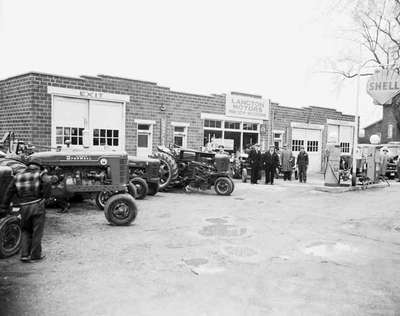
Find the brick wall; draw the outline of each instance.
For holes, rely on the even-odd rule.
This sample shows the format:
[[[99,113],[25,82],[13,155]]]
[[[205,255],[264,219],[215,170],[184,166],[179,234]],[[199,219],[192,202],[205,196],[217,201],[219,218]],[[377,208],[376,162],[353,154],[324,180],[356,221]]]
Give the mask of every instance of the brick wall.
[[[381,135],[382,127],[383,123],[382,125],[383,120],[380,120],[364,128],[365,136],[363,137],[359,137],[358,142],[362,144],[369,144],[370,142],[369,140],[372,135]]]
[[[122,94],[130,95],[130,101],[126,105],[126,150],[130,153],[136,153],[137,131],[137,125],[133,120],[138,119],[156,120],[156,124],[153,130],[153,142],[154,146],[161,144],[161,133],[160,126],[161,120],[166,120],[166,144],[173,143],[173,131],[171,122],[185,122],[190,124],[188,131],[188,147],[199,148],[203,143],[203,131],[200,116],[201,112],[224,114],[225,96],[221,95],[204,96],[170,91],[171,89],[159,86],[155,83],[108,76],[100,76],[96,77],[84,76],[76,78],[36,73],[31,73],[17,77],[8,79],[0,82],[0,87],[6,92],[2,93],[1,106],[0,132],[11,129],[24,138],[29,138],[37,147],[51,147],[51,96],[47,92],[48,86]],[[160,111],[161,105],[165,105],[166,111]]]
[[[15,131],[18,138],[28,142],[32,141],[32,118],[31,120],[33,97],[33,75],[25,75],[23,76],[18,76],[4,81],[0,81],[0,138],[8,131]]]
[[[155,120],[156,124],[153,130],[153,142],[154,146],[161,144],[161,121],[165,122],[166,145],[173,142],[173,130],[171,122],[182,122],[189,123],[188,134],[188,147],[197,149],[203,145],[203,123],[200,117],[201,112],[225,115],[225,94],[208,96],[176,92],[151,82],[101,75],[96,77],[84,76],[77,78],[37,73],[30,73],[0,81],[0,115],[0,131],[14,130],[19,137],[33,142],[36,146],[51,147],[51,96],[47,92],[48,86],[130,95],[130,101],[126,105],[126,150],[130,153],[136,154],[137,132],[137,126],[134,122],[135,119]],[[354,120],[353,116],[343,114],[333,109],[318,107],[296,108],[280,106],[276,104],[270,108],[270,116],[275,120],[265,121],[263,125],[266,131],[261,133],[260,141],[264,146],[272,142],[272,129],[285,130],[285,141],[290,142],[290,122],[297,122],[319,124],[325,124],[327,119],[350,121]],[[161,105],[165,107],[165,111],[160,110]]]

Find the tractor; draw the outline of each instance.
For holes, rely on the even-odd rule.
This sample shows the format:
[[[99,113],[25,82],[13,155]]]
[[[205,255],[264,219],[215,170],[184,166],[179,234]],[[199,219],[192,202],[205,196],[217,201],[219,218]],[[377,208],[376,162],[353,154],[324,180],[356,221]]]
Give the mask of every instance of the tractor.
[[[230,156],[213,152],[209,153],[176,147],[169,148],[162,146],[158,146],[157,151],[152,156],[160,160],[160,190],[166,190],[173,187],[183,187],[188,191],[194,189],[199,189],[203,190],[210,189],[213,185],[217,195],[230,195],[234,189],[234,184],[229,175],[230,169]]]

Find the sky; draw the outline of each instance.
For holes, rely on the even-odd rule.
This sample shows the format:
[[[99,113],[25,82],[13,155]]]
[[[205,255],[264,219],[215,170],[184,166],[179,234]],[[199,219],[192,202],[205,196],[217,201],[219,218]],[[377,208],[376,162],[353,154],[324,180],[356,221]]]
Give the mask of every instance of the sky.
[[[106,74],[155,82],[172,90],[200,94],[226,93],[236,91],[260,95],[284,106],[318,106],[334,108],[347,114],[354,114],[356,105],[356,80],[347,80],[339,85],[338,78],[325,72],[323,61],[329,58],[335,58],[348,48],[346,42],[338,40],[336,29],[348,24],[348,18],[340,12],[332,13],[334,0],[241,1],[215,0],[192,1],[188,0],[107,1],[47,0],[0,0],[0,79],[31,71],[36,71],[71,76]],[[381,108],[373,104],[371,99],[366,93],[366,79],[362,79],[360,85],[360,105],[361,127],[381,118]]]

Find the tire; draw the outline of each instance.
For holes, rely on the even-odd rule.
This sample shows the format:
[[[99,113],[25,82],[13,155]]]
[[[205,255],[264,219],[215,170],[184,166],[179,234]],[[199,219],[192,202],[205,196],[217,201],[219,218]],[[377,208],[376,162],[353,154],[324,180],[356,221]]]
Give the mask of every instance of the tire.
[[[247,176],[248,178],[247,169],[245,168],[243,168],[242,173],[242,182],[245,183],[247,182]]]
[[[165,153],[161,152],[157,152],[152,155],[152,157],[153,157],[160,160],[160,166],[159,173],[160,181],[159,186],[159,190],[163,190],[167,189],[178,176],[178,167],[177,163],[173,157]]]
[[[21,246],[21,239],[22,233],[20,225],[20,220],[16,216],[12,215],[8,215],[0,220],[0,258],[4,258],[9,257],[17,253]]]
[[[148,193],[149,189],[149,188],[146,181],[143,179],[139,177],[135,177],[129,182],[132,183],[136,188],[136,194],[135,198],[139,200],[144,199]]]
[[[117,194],[110,197],[107,201],[105,205],[104,211],[106,219],[108,220],[110,224],[117,226],[126,226],[132,223],[135,219],[137,215],[138,210],[133,197],[129,194]]]
[[[220,177],[216,179],[214,186],[214,188],[217,194],[220,195],[228,196],[229,195],[233,192],[234,186],[234,184],[232,180],[228,177]]]
[[[157,183],[148,183],[149,191],[148,190],[148,195],[149,195],[153,196],[157,194],[159,190],[159,184]]]
[[[111,193],[106,191],[102,191],[97,194],[95,200],[97,206],[100,210],[104,210],[105,205],[107,200],[110,198],[111,194]]]

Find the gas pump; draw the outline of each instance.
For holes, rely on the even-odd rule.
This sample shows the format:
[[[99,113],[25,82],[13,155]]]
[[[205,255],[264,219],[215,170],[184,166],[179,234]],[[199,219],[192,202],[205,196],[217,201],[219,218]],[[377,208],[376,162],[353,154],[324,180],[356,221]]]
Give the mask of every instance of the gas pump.
[[[336,139],[335,135],[330,135],[328,141],[326,151],[326,164],[324,176],[324,186],[340,186],[340,144],[336,143]]]

